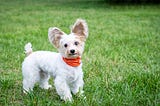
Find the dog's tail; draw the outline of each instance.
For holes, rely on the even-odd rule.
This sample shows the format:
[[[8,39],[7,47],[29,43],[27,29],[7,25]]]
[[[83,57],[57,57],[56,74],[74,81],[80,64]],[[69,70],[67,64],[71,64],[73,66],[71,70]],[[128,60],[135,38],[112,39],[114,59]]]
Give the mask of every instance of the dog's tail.
[[[26,56],[28,56],[33,52],[32,48],[32,44],[30,42],[26,44],[25,47],[24,46]]]

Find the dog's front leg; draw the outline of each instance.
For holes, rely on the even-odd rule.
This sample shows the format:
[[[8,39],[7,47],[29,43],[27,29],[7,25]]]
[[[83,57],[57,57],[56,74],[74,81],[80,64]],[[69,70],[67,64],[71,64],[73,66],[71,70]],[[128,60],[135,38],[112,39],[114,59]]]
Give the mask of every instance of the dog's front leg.
[[[78,96],[84,97],[83,84],[84,86],[83,75],[83,74],[78,77],[78,78],[73,84],[71,88],[73,94],[76,95],[78,92]]]
[[[71,102],[72,101],[72,97],[69,87],[64,78],[62,78],[58,76],[55,78],[55,80],[54,85],[55,83],[56,90],[58,94],[61,98],[62,99],[65,101],[70,101]]]

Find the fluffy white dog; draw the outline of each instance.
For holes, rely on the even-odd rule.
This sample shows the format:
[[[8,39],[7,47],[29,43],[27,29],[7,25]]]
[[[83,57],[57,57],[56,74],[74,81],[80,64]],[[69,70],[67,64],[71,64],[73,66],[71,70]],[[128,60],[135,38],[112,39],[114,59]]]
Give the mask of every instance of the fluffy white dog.
[[[50,42],[58,49],[59,53],[52,52],[48,51],[40,51],[32,52],[31,43],[29,43],[25,45],[25,49],[26,55],[27,55],[22,64],[23,84],[23,90],[25,93],[33,90],[35,83],[39,82],[40,87],[44,89],[49,89],[51,86],[48,82],[50,75],[53,76],[54,80],[54,84],[56,88],[56,90],[61,99],[65,101],[72,101],[72,96],[71,91],[73,94],[77,94],[79,92],[82,96],[83,92],[83,84],[84,86],[82,67],[81,57],[84,50],[84,47],[85,41],[88,36],[88,28],[87,23],[84,21],[86,20],[78,19],[77,20],[71,29],[71,33],[68,35],[66,34],[58,28],[55,27],[49,28],[48,33],[48,37]]]

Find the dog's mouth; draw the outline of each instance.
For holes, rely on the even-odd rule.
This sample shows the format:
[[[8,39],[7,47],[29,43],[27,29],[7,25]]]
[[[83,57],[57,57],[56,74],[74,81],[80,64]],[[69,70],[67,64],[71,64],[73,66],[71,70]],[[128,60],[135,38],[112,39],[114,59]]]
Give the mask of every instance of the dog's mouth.
[[[76,58],[80,56],[80,53],[76,50],[72,49],[70,50],[65,53],[65,57],[68,58]]]
[[[74,58],[75,58],[79,56],[78,53],[72,53],[67,55],[69,56],[67,57]]]
[[[79,54],[77,53],[70,53],[69,55],[68,53],[68,58],[75,58],[79,57]]]
[[[70,53],[69,56],[79,55],[78,54],[78,53]]]

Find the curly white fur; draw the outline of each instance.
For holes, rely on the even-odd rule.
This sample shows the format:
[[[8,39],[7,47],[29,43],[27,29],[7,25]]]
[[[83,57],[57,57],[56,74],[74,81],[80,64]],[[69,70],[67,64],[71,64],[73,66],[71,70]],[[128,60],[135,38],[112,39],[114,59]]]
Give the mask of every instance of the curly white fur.
[[[54,76],[54,84],[56,88],[56,90],[61,99],[65,100],[66,101],[72,101],[72,96],[71,92],[74,94],[80,92],[81,95],[83,92],[83,84],[84,86],[82,67],[82,62],[79,66],[73,67],[68,65],[63,61],[62,57],[69,58],[67,59],[72,59],[80,56],[81,58],[84,48],[84,39],[86,39],[88,35],[88,29],[87,25],[85,21],[81,19],[78,19],[75,24],[72,30],[71,34],[67,35],[59,29],[55,27],[51,28],[49,28],[48,36],[51,43],[58,49],[59,53],[52,52],[48,51],[40,51],[32,52],[31,44],[29,42],[25,47],[25,48],[27,56],[23,62],[22,65],[23,82],[23,86],[24,92],[28,92],[33,89],[34,86],[36,82],[39,82],[41,88],[46,89],[52,87],[48,82],[50,76]],[[82,39],[83,36],[83,41]],[[73,52],[74,49],[74,54]]]
[[[24,48],[25,50],[25,52],[27,56],[31,54],[32,52],[32,44],[30,42],[26,44]]]

